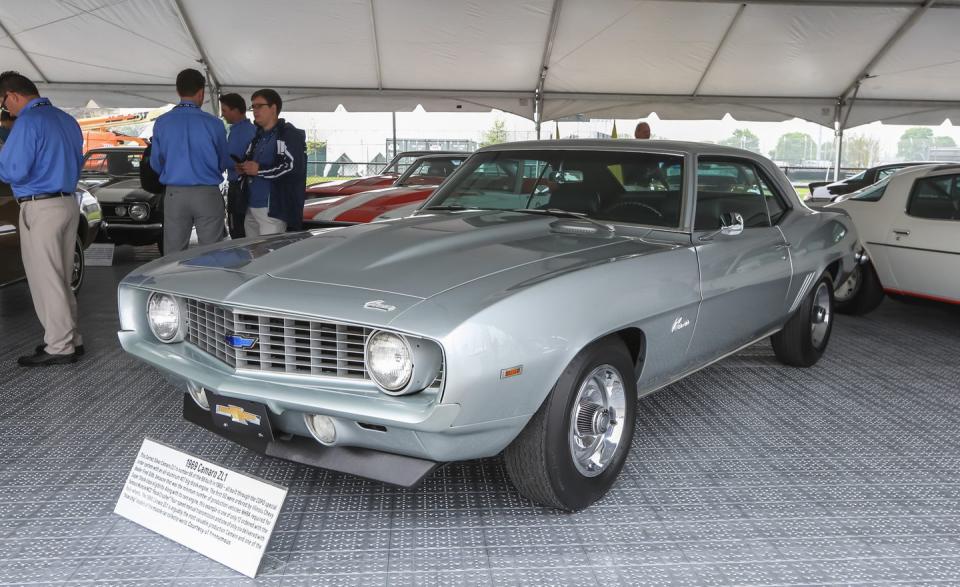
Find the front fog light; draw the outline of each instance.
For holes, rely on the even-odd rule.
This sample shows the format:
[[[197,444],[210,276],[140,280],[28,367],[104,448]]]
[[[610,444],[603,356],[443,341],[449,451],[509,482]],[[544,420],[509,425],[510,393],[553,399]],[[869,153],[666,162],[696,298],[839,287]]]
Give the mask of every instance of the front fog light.
[[[167,294],[153,293],[148,300],[147,307],[148,323],[153,334],[162,342],[168,343],[176,341],[181,331],[181,318],[179,304],[175,298]]]
[[[365,356],[367,369],[376,383],[387,393],[400,391],[409,383],[413,372],[412,352],[404,337],[386,331],[378,331],[371,335],[366,343]]]
[[[127,207],[122,205],[121,205],[114,207],[114,212],[117,216],[122,217],[127,215]]]
[[[188,382],[187,386],[189,394],[198,406],[207,411],[209,411],[210,407],[206,395],[204,388],[192,382]]]
[[[328,416],[316,414],[305,414],[304,417],[306,424],[310,432],[315,439],[322,444],[327,445],[332,445],[336,440],[336,428],[333,420]]]
[[[129,216],[134,220],[141,221],[146,220],[149,216],[149,207],[145,204],[138,203],[136,204],[132,204],[129,208]]]

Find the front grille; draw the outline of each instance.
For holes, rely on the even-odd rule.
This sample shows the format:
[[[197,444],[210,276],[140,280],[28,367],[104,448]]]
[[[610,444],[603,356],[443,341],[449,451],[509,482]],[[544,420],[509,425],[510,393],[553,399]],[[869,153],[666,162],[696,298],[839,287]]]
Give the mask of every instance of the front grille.
[[[202,301],[187,298],[187,341],[212,356],[237,369],[360,379],[369,379],[364,360],[364,344],[373,329],[334,322],[310,320],[248,310],[233,309]],[[257,339],[251,349],[239,349],[227,344],[225,337],[230,334]]]

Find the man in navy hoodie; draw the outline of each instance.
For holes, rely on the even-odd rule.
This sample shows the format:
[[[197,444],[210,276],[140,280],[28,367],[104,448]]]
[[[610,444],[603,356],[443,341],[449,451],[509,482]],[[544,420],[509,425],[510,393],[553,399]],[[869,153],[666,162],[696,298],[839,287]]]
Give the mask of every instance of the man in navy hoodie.
[[[251,103],[257,132],[248,148],[243,162],[236,165],[236,171],[245,177],[240,201],[246,208],[244,225],[247,237],[278,233],[301,228],[306,182],[306,164],[305,133],[279,117],[282,107],[282,100],[279,94],[271,89],[261,89],[251,95]]]

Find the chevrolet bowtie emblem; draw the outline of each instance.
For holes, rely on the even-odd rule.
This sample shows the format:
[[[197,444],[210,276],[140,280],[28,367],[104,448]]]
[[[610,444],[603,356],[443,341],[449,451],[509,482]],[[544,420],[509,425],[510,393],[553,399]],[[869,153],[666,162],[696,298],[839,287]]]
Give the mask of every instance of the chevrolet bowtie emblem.
[[[261,421],[260,417],[255,414],[248,412],[241,407],[230,405],[216,405],[216,414],[229,417],[233,422],[246,425],[249,423],[256,425],[260,425]]]

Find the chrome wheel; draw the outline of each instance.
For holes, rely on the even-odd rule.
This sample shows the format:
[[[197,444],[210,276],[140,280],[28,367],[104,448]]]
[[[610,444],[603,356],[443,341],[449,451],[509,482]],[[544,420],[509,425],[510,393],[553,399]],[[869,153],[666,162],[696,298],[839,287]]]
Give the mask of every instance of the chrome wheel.
[[[74,255],[73,260],[71,278],[71,287],[75,294],[81,287],[84,275],[84,266],[83,247],[81,242],[78,237],[75,243]]]
[[[846,280],[840,286],[835,289],[834,295],[837,302],[843,303],[853,298],[858,292],[861,286],[862,278],[862,268],[860,264],[857,265]]]
[[[622,376],[616,368],[607,363],[594,369],[581,383],[573,407],[570,418],[569,445],[574,464],[580,473],[588,477],[594,477],[601,474],[613,460],[624,434],[624,416],[626,408],[626,400]]]
[[[811,311],[811,342],[814,347],[819,349],[822,345],[829,331],[830,325],[832,319],[831,298],[828,283],[821,282],[814,293]]]

